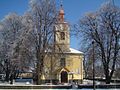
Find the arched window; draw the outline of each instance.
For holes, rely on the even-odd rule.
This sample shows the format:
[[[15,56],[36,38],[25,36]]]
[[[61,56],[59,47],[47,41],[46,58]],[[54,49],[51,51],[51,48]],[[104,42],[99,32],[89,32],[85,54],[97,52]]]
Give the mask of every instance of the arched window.
[[[61,58],[60,61],[60,66],[65,67],[66,65],[65,58]]]
[[[65,40],[65,33],[63,32],[61,32],[60,35],[61,40]]]

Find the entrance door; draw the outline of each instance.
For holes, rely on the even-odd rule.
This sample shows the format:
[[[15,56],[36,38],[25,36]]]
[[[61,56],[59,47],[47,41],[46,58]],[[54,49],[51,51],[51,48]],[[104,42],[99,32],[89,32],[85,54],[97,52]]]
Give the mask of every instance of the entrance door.
[[[67,83],[68,81],[68,73],[66,71],[62,71],[61,74],[61,83]]]

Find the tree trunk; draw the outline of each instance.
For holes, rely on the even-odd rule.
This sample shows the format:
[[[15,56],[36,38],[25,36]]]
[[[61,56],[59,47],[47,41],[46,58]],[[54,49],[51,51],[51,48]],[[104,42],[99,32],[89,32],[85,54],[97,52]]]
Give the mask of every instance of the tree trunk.
[[[40,53],[38,53],[38,59],[36,71],[37,73],[36,72],[37,76],[36,83],[38,85],[42,84],[42,78],[43,66],[43,56],[40,56]]]
[[[10,84],[13,84],[14,75],[12,74],[11,73],[10,80]]]
[[[7,81],[8,83],[9,79],[9,71],[6,71],[5,81]]]
[[[110,76],[106,75],[106,81],[105,79],[106,84],[110,84],[111,80]]]

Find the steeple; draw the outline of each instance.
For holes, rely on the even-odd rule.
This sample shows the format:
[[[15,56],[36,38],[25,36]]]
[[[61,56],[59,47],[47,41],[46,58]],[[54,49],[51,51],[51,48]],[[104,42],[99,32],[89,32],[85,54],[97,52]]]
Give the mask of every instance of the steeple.
[[[55,35],[55,50],[58,52],[62,52],[60,51],[65,52],[69,52],[70,50],[70,38],[69,31],[69,27],[68,23],[64,21],[64,11],[63,6],[61,1],[60,8],[60,9],[58,13],[58,22],[55,27],[55,32],[56,30]]]
[[[59,20],[60,22],[64,22],[64,11],[63,7],[62,0],[61,1],[61,2],[59,14]]]

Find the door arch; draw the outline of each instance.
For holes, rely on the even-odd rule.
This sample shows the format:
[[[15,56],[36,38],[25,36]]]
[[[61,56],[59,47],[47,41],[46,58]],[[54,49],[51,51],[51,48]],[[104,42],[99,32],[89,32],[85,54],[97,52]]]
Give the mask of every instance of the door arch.
[[[68,73],[66,71],[62,71],[61,74],[61,83],[68,83]]]

